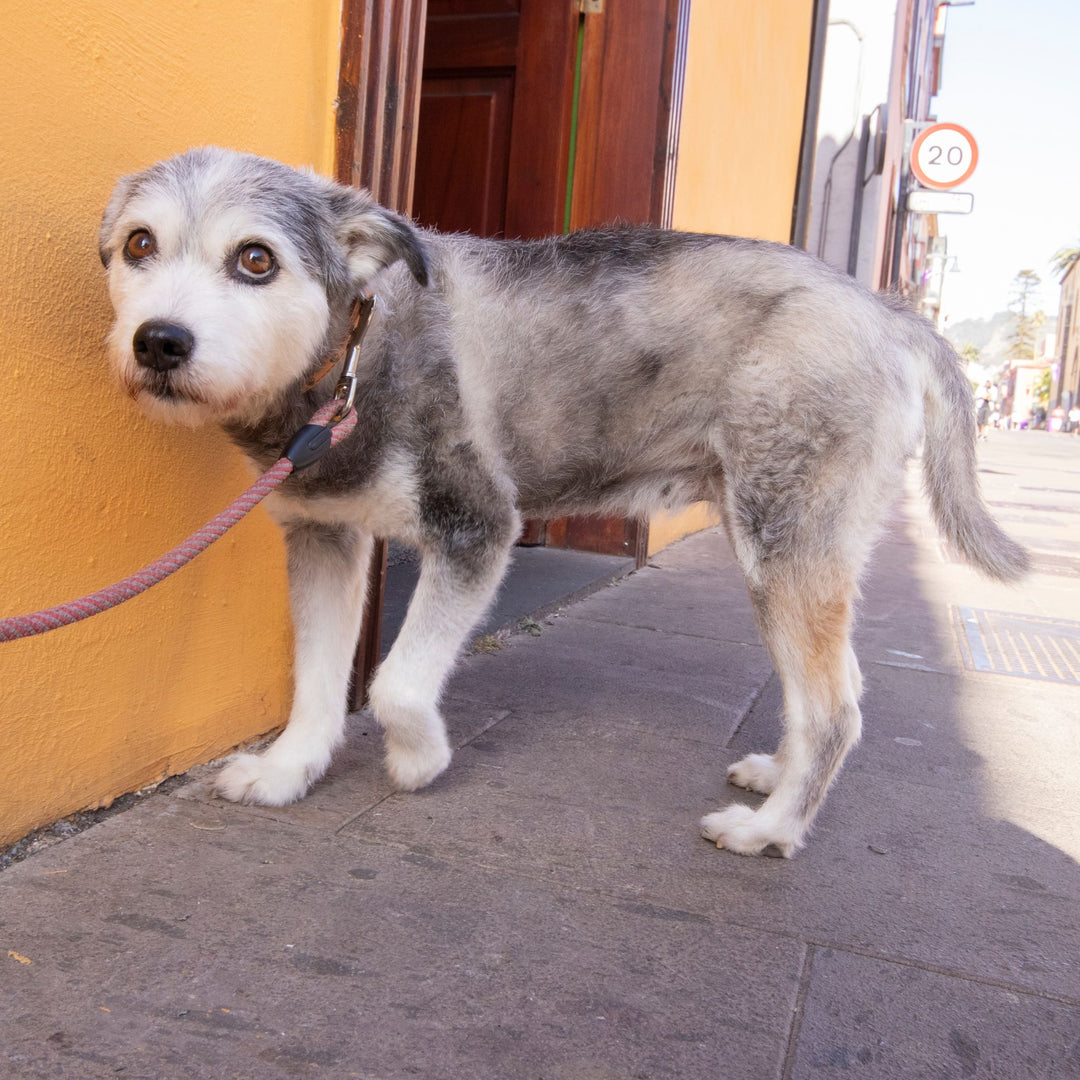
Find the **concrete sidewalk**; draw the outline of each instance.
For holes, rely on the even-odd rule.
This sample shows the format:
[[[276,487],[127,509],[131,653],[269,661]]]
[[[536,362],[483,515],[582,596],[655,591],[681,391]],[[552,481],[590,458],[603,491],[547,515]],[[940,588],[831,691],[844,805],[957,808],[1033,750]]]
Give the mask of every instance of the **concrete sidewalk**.
[[[299,1077],[530,1080],[755,1080],[769,1078],[1051,1078],[1080,1076],[1080,640],[1080,593],[1080,440],[1035,433],[998,434],[979,448],[985,491],[1006,527],[1038,551],[1038,573],[1020,589],[992,585],[943,557],[920,500],[904,493],[866,585],[857,646],[866,678],[864,738],[827,800],[809,847],[792,861],[737,858],[698,838],[697,818],[732,800],[759,801],[724,786],[724,767],[750,750],[773,749],[780,696],[730,553],[720,533],[703,533],[660,554],[650,567],[545,619],[541,635],[516,635],[496,654],[469,656],[452,682],[445,706],[457,755],[448,773],[419,795],[393,795],[380,769],[380,738],[367,717],[355,717],[347,750],[307,801],[283,810],[237,807],[209,798],[199,777],[0,873],[0,1074],[4,1077],[255,1080]],[[1013,665],[1054,679],[996,673]]]

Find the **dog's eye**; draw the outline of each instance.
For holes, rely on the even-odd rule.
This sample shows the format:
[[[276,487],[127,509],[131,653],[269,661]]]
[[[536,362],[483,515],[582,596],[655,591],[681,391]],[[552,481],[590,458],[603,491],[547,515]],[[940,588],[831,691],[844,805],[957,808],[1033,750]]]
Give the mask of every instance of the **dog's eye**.
[[[250,244],[241,250],[237,263],[237,268],[244,276],[254,279],[263,279],[269,276],[276,268],[276,262],[271,252],[265,247],[258,244]]]
[[[125,250],[128,257],[133,260],[141,260],[155,253],[157,249],[155,237],[148,230],[136,230],[128,239]]]

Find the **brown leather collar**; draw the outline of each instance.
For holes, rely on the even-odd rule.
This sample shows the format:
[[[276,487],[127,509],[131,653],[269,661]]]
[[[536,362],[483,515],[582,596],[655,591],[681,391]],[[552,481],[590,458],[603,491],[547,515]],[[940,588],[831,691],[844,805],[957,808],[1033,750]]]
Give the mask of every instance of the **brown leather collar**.
[[[349,330],[344,342],[334,356],[315,372],[303,388],[303,392],[307,393],[311,390],[340,364],[345,357],[365,315],[365,303],[367,298],[363,295],[356,297],[351,308]]]

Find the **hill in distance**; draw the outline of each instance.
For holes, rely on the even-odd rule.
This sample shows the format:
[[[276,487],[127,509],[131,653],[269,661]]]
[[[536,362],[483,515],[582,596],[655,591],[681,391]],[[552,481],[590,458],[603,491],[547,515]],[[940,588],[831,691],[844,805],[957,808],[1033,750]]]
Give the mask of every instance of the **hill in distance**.
[[[1009,339],[1015,317],[1011,312],[1004,311],[982,319],[969,319],[947,324],[944,335],[959,352],[969,342],[979,350],[982,367],[990,369],[999,367],[1008,362]],[[1056,334],[1057,316],[1052,316],[1037,331],[1037,348],[1041,348],[1043,342],[1047,336]]]

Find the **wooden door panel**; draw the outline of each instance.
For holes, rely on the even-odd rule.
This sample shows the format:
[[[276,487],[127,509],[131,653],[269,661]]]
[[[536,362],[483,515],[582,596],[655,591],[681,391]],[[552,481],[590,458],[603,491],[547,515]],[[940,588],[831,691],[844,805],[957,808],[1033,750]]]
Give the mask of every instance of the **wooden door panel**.
[[[461,78],[452,76],[425,78],[420,103],[420,128],[424,144],[424,168],[418,170],[414,187],[413,214],[421,222],[447,232],[466,231],[489,236],[501,235],[504,231],[513,83],[511,74]]]
[[[519,59],[515,71],[515,95],[512,122],[505,233],[510,238],[539,238],[563,232],[573,104],[574,77],[579,18],[572,4],[551,0],[522,0],[519,35]]]
[[[602,16],[585,19],[576,163],[574,176],[571,225],[574,229],[618,221],[669,227],[671,222],[663,217],[664,180],[674,169],[669,127],[673,112],[673,93],[680,0],[621,0],[606,5]]]
[[[473,69],[510,68],[516,67],[520,17],[517,11],[484,11],[478,10],[463,12],[439,11],[436,4],[429,4],[426,47],[423,62],[425,71],[460,71]]]
[[[544,543],[548,546],[602,554],[621,555],[635,559],[639,567],[645,563],[648,536],[646,524],[634,518],[589,516],[575,516],[545,523]]]
[[[423,224],[445,227],[442,206],[453,206],[453,227],[481,235],[533,238],[560,232],[563,226],[578,19],[572,3],[559,0],[430,0],[426,25],[421,118],[417,149],[417,182],[426,188],[423,204],[414,201],[414,215]],[[487,140],[480,138],[475,102],[459,146],[444,126],[446,117],[428,97],[453,96],[450,85],[472,79],[500,85]]]
[[[535,238],[562,232],[565,210],[578,16],[571,3],[553,0],[430,0],[428,7],[413,213],[421,224],[478,235]],[[544,544],[545,522],[527,522],[521,543]]]
[[[602,15],[584,17],[580,90],[570,226],[575,229],[615,222],[670,225],[664,214],[665,181],[673,171],[674,161],[669,159],[679,0],[623,0],[605,4]],[[643,520],[614,518],[580,517],[547,523],[544,542],[548,545],[632,556],[643,566],[647,552],[648,522]]]
[[[507,13],[515,13],[519,11],[521,6],[521,0],[428,0],[427,8],[430,18],[438,18],[452,15],[463,16],[482,14]]]

